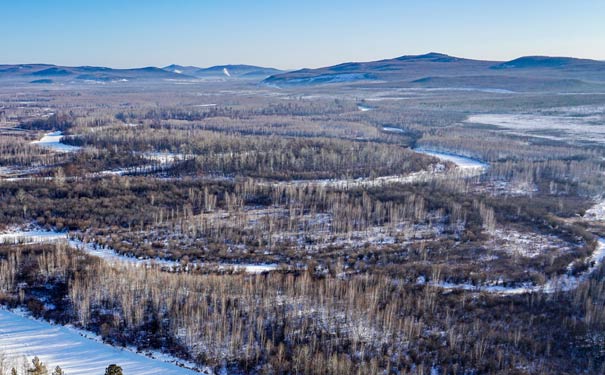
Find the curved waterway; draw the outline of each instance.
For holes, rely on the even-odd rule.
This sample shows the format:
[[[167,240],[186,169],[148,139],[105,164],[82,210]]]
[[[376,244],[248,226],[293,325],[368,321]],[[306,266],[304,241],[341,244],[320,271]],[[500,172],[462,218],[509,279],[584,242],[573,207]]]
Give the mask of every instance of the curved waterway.
[[[52,151],[65,153],[66,152],[75,152],[81,149],[80,147],[65,144],[61,142],[61,141],[64,136],[61,131],[56,131],[49,133],[45,134],[40,140],[31,142],[33,144],[52,150]]]

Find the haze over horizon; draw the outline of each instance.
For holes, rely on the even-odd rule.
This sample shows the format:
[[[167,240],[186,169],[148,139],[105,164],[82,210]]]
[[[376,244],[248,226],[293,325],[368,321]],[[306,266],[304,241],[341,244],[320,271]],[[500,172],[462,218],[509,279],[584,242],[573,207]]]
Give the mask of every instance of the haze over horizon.
[[[240,0],[226,2],[182,0],[153,2],[108,0],[83,3],[62,0],[51,2],[34,0],[3,5],[3,22],[0,26],[1,40],[3,49],[2,64],[39,63],[74,66],[89,65],[122,68],[176,64],[204,67],[225,64],[245,64],[267,66],[285,69],[312,68],[336,64],[347,61],[368,61],[426,53],[432,51],[467,58],[504,61],[527,55],[565,56],[605,60],[605,50],[602,45],[605,34],[605,25],[600,18],[605,12],[605,1],[585,0],[572,2],[537,0],[530,3],[518,0],[498,4],[469,0],[462,4],[445,1],[404,1],[396,3],[386,0],[378,0],[369,5],[361,1],[332,1],[328,4],[313,0],[298,4],[267,0],[251,2]]]

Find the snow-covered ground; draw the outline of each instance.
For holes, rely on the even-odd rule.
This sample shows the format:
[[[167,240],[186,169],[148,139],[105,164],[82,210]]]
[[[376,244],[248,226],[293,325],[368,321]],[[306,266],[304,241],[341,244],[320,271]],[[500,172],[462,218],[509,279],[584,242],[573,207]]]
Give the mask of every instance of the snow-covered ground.
[[[436,87],[434,88],[412,88],[409,90],[424,91],[430,92],[449,91],[477,92],[489,93],[498,94],[514,94],[517,92],[509,90],[498,88],[484,88],[462,87]]]
[[[584,217],[592,221],[605,221],[605,200],[603,200],[592,207],[586,211]]]
[[[29,175],[41,172],[46,168],[41,166],[39,167],[24,167],[12,166],[10,167],[0,167],[0,179],[4,179],[19,178],[13,176],[18,176]]]
[[[589,266],[587,270],[578,276],[567,274],[547,280],[543,285],[526,284],[512,287],[505,286],[498,283],[478,285],[467,283],[431,282],[428,284],[436,287],[449,290],[465,290],[470,291],[492,293],[504,295],[510,295],[539,292],[548,293],[553,293],[557,291],[569,291],[575,289],[583,281],[587,280],[592,274],[602,263],[605,256],[605,238],[600,238],[595,249],[591,255],[587,260]],[[568,265],[569,270],[572,264]]]
[[[25,356],[30,360],[36,356],[51,369],[59,365],[68,375],[78,375],[103,374],[106,367],[111,364],[117,364],[123,368],[125,374],[134,375],[150,375],[154,374],[185,375],[200,374],[198,372],[156,359],[150,358],[127,349],[122,349],[104,344],[90,334],[70,327],[52,324],[30,318],[21,313],[0,309],[0,353],[5,355],[7,362],[19,362]],[[173,357],[170,362],[177,362]],[[170,358],[162,355],[165,360]]]
[[[368,102],[392,101],[407,100],[414,99],[414,96],[408,96],[402,97],[404,96],[380,96],[378,97],[366,98],[365,101]]]
[[[195,155],[187,155],[178,153],[160,152],[146,152],[138,154],[146,159],[154,162],[153,164],[149,164],[108,170],[98,172],[87,175],[87,176],[92,178],[102,176],[109,176],[113,175],[120,176],[132,174],[142,174],[161,171],[171,168],[176,162],[195,157]]]
[[[320,186],[340,189],[345,190],[363,187],[366,188],[384,186],[395,183],[403,184],[427,181],[435,177],[435,173],[431,171],[421,171],[403,175],[398,175],[384,176],[372,178],[340,179],[306,180],[300,180],[277,182],[268,182],[267,185],[282,186],[288,186],[292,185],[301,186]]]
[[[233,264],[221,263],[218,268],[222,270],[228,269],[232,269],[236,271],[242,270],[247,273],[253,274],[273,271],[277,269],[277,264]]]
[[[107,176],[120,176],[136,174],[144,174],[164,170],[170,167],[169,163],[160,163],[157,165],[145,165],[106,170],[89,174],[86,176],[92,178],[96,177]]]
[[[567,267],[568,273],[548,280],[542,285],[525,284],[520,286],[508,287],[497,282],[492,284],[476,285],[468,283],[452,283],[440,281],[435,281],[429,282],[429,285],[444,289],[455,290],[464,290],[510,295],[536,292],[551,293],[558,291],[569,291],[577,288],[580,283],[588,279],[602,264],[605,259],[605,237],[598,239],[595,249],[591,255],[586,261],[588,268],[582,273],[576,276],[570,274],[573,268],[574,262],[570,263]],[[605,207],[605,202],[599,202],[589,209],[585,214],[584,219],[590,221],[603,220],[602,212]],[[560,246],[560,239],[548,244],[548,238],[540,236],[537,242],[542,242],[542,246]],[[517,240],[513,239],[512,246],[518,245],[522,245],[522,242],[528,241],[529,237],[521,235],[517,235]],[[501,233],[496,232],[496,237],[504,235]],[[526,256],[532,256],[532,252],[524,254]],[[423,278],[419,284],[424,284]],[[559,249],[565,251],[570,249]]]
[[[179,153],[161,152],[147,152],[140,155],[149,160],[157,161],[164,164],[173,163],[177,161],[189,159],[195,157],[195,155],[183,154]]]
[[[482,193],[485,192],[494,195],[519,196],[530,195],[539,192],[538,186],[532,182],[520,179],[516,179],[511,181],[501,180],[493,180],[483,181],[473,187],[474,191]]]
[[[469,158],[464,156],[451,153],[435,151],[422,148],[418,148],[413,151],[435,157],[445,161],[453,162],[458,168],[467,170],[470,169],[475,169],[483,171],[488,167],[488,164],[476,159]]]
[[[73,152],[78,151],[81,147],[73,146],[61,143],[61,139],[63,138],[63,133],[60,131],[55,131],[57,132],[48,133],[44,135],[41,139],[37,141],[33,141],[32,144],[35,144],[41,147],[45,147],[57,152]]]
[[[550,114],[483,114],[470,116],[465,122],[492,125],[508,129],[514,134],[518,134],[557,140],[594,142],[605,143],[605,126],[602,126],[605,121],[605,115],[602,113],[590,113],[586,115],[580,115],[570,109],[568,113],[554,112]]]
[[[334,74],[325,74],[319,75],[312,77],[308,77],[289,79],[286,84],[316,84],[337,83],[352,82],[362,80],[367,80],[369,79],[367,75],[362,73],[338,73]],[[266,83],[267,86],[272,87],[278,87],[280,86],[272,83]]]
[[[5,244],[26,244],[37,243],[52,242],[64,239],[67,239],[67,234],[62,232],[58,232],[39,230],[29,230],[25,231],[15,230],[0,234],[0,243]]]
[[[396,133],[404,133],[404,130],[399,128],[389,127],[384,127],[381,129],[385,132]]]
[[[373,110],[374,109],[368,106],[363,105],[359,105],[357,106],[358,108],[361,112],[365,112]]]
[[[504,228],[497,228],[492,235],[492,243],[489,245],[495,250],[505,252],[514,256],[518,256],[531,258],[548,253],[550,255],[561,255],[572,250],[572,245],[553,235],[545,235],[533,232],[520,232],[516,230]]]

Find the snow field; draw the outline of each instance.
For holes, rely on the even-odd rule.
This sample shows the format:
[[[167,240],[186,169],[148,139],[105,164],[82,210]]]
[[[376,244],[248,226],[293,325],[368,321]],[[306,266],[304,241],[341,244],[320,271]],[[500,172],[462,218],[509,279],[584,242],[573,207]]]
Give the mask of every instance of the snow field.
[[[159,373],[169,375],[183,375],[200,374],[198,372],[139,354],[128,349],[118,348],[103,343],[89,334],[68,326],[55,325],[30,318],[18,312],[13,312],[0,308],[0,355],[4,355],[7,362],[20,363],[24,356],[28,358],[28,363],[35,355],[52,370],[56,366],[60,366],[68,375],[88,375],[95,374],[102,375],[109,364],[117,364],[123,368],[125,374],[136,375],[150,375]],[[177,362],[175,358],[170,358],[172,362]],[[164,357],[167,361],[170,357]]]

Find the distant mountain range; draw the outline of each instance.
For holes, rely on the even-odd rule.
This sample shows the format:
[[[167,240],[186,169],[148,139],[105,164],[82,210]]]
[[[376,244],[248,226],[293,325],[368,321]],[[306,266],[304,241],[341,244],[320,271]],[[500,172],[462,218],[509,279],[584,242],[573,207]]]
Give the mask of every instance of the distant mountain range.
[[[87,81],[105,82],[118,81],[143,80],[172,79],[178,79],[183,78],[179,75],[156,67],[149,67],[129,69],[115,69],[104,67],[83,66],[77,67],[70,67],[41,64],[22,64],[18,65],[0,65],[0,80],[24,81],[28,81],[32,83],[46,83],[76,81],[82,82]]]
[[[259,81],[269,76],[284,72],[277,69],[247,65],[228,65],[205,68],[190,66],[171,65],[164,68],[150,67],[127,69],[116,69],[105,67],[84,66],[72,67],[43,64],[19,64],[17,65],[0,65],[0,81],[8,81],[38,84],[46,84],[76,82],[93,82],[100,83],[138,81],[179,80],[214,79],[228,80],[243,79]]]
[[[243,81],[281,87],[307,86],[333,84],[348,85],[371,85],[375,87],[392,87],[430,89],[477,89],[494,91],[548,91],[552,90],[567,91],[605,91],[605,62],[567,57],[529,56],[518,58],[507,62],[466,59],[433,52],[428,54],[403,56],[397,58],[366,62],[351,62],[315,69],[304,69],[287,72],[272,68],[248,65],[221,65],[204,68],[194,66],[170,65],[163,68],[151,67],[128,69],[118,69],[88,66],[71,67],[41,64],[0,65],[0,82],[13,82],[37,84],[92,82],[97,83],[138,81],[149,82],[171,80],[182,80]]]
[[[496,69],[561,69],[584,70],[599,70],[603,73],[605,70],[605,61],[599,61],[595,60],[566,57],[533,56],[526,56],[496,65],[491,68]]]
[[[435,52],[422,55],[403,56],[391,59],[367,62],[351,62],[315,69],[305,69],[274,75],[263,80],[265,84],[279,86],[297,86],[302,85],[368,83],[409,87],[422,87],[426,88],[449,87],[467,88],[480,87],[493,87],[509,90],[522,88],[549,89],[568,89],[572,87],[584,87],[594,85],[601,87],[605,82],[605,62],[600,61],[565,57],[527,56],[506,62],[475,60],[455,57]]]
[[[170,65],[162,69],[175,73],[188,75],[200,78],[221,78],[226,79],[230,78],[251,79],[263,79],[276,74],[284,73],[284,71],[273,68],[263,67],[248,65],[224,65],[214,66],[207,68],[202,68],[191,66]]]

